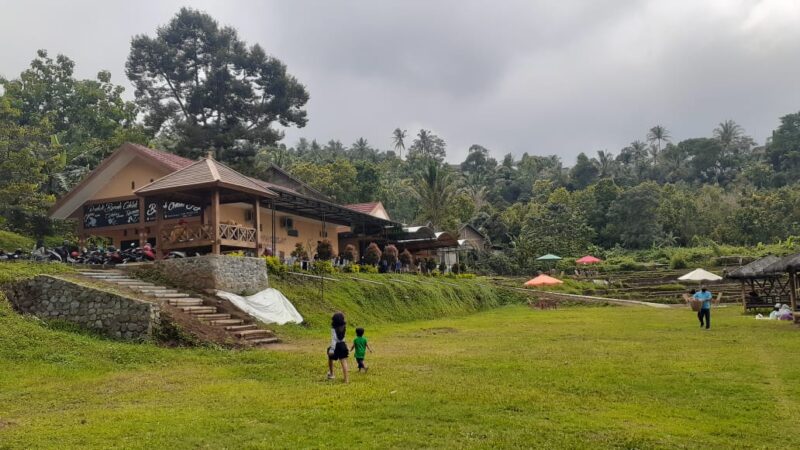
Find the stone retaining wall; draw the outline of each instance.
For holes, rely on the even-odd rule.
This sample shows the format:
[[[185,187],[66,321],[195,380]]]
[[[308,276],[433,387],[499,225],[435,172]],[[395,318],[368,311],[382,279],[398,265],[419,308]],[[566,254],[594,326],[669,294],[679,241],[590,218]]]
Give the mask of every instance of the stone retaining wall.
[[[154,262],[154,266],[165,279],[170,283],[177,286],[196,291],[208,289],[214,289],[239,294],[253,294],[269,287],[267,268],[264,260],[260,258],[227,256],[223,255],[207,255],[194,257],[162,260]]]
[[[22,313],[34,315],[44,320],[55,319],[73,323],[86,328],[98,331],[110,337],[128,340],[146,340],[152,338],[159,324],[160,318],[160,310],[159,305],[99,290],[56,277],[41,275],[34,278],[13,283],[3,287],[6,295],[16,309]]]

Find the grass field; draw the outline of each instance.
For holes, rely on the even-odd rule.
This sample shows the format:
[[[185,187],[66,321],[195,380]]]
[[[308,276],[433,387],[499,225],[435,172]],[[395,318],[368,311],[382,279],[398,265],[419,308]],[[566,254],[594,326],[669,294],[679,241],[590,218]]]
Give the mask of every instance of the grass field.
[[[732,307],[715,311],[712,331],[701,331],[689,310],[615,307],[540,311],[521,306],[508,306],[457,318],[369,326],[367,334],[377,353],[367,356],[372,368],[367,375],[353,374],[350,385],[326,381],[324,353],[328,331],[324,328],[283,327],[279,332],[288,342],[278,351],[233,351],[209,349],[169,349],[143,344],[126,344],[44,326],[32,319],[22,319],[0,302],[0,443],[0,448],[118,448],[499,447],[731,448],[736,447],[796,447],[800,444],[792,426],[800,413],[800,362],[794,352],[799,331],[789,324],[755,321]]]

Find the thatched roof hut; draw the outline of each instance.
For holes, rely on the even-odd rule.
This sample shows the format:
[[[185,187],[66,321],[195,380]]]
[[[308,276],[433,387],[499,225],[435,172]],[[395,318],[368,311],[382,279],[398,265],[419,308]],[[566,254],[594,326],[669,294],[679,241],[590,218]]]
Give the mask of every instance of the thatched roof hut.
[[[733,270],[726,275],[728,278],[740,280],[772,277],[780,275],[775,272],[766,270],[766,269],[782,259],[773,255],[769,255]]]
[[[797,254],[789,255],[782,258],[767,266],[763,271],[771,273],[797,272],[800,268],[800,253]]]

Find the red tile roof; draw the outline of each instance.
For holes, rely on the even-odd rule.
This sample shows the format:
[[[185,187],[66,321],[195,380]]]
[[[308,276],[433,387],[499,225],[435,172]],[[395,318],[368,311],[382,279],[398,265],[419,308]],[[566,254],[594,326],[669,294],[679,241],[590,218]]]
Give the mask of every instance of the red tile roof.
[[[351,204],[343,205],[347,208],[359,212],[367,214],[371,213],[379,204],[379,202],[369,202],[367,203],[363,203]]]
[[[194,163],[195,161],[167,152],[153,149],[136,144],[128,144],[141,153],[158,161],[170,167],[174,170],[178,170]]]

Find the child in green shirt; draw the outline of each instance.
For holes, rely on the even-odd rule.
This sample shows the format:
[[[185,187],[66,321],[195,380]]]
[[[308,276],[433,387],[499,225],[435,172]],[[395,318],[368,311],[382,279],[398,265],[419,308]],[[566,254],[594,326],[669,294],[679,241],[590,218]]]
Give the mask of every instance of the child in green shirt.
[[[364,328],[357,328],[356,331],[357,337],[354,339],[353,344],[351,351],[355,350],[355,358],[358,364],[358,370],[359,372],[363,369],[366,374],[368,367],[364,364],[364,360],[367,349],[371,353],[374,351],[369,346],[366,337],[364,337]]]

